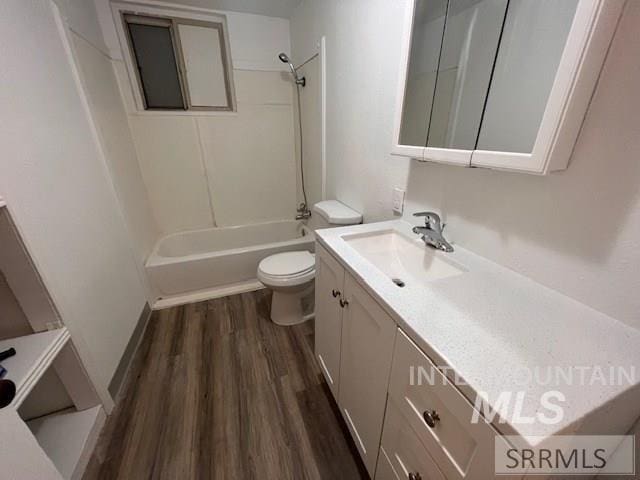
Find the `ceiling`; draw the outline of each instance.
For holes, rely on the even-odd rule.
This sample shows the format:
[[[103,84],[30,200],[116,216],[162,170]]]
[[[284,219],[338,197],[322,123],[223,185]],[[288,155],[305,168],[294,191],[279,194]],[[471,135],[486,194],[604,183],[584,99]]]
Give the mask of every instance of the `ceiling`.
[[[302,0],[174,0],[170,3],[173,3],[204,8],[246,13],[269,16],[273,17],[290,18],[295,8],[300,4]]]

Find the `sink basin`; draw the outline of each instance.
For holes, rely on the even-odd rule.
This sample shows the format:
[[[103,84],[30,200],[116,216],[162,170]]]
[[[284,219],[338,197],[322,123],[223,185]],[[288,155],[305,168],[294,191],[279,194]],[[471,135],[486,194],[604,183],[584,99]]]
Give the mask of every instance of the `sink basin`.
[[[357,234],[350,234],[342,236],[343,240],[361,255],[394,281],[399,286],[412,282],[424,284],[465,273],[465,269],[446,258],[447,253],[440,252],[425,246],[421,239],[411,240],[393,230],[385,230],[376,232]]]

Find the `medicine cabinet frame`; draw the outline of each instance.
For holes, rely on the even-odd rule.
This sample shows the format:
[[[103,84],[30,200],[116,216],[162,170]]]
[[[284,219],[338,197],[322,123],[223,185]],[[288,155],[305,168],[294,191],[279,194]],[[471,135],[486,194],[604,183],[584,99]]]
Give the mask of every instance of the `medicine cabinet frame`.
[[[567,168],[575,144],[624,5],[625,0],[579,0],[573,20],[531,153],[519,153],[483,150],[464,150],[400,144],[403,109],[411,46],[416,0],[408,0],[405,13],[403,35],[401,47],[401,68],[399,76],[391,153],[424,161],[471,167],[482,167],[542,175]],[[491,83],[487,93],[491,91]]]

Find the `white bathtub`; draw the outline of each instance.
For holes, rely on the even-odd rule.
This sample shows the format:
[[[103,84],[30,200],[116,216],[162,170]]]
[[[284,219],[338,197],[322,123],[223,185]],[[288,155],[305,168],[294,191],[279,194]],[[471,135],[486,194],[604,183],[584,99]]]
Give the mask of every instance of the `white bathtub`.
[[[303,250],[314,251],[314,238],[312,232],[300,221],[278,221],[244,226],[216,228],[172,234],[159,240],[146,263],[146,268],[153,285],[161,297],[187,293],[247,282],[256,279],[257,265],[264,258],[277,252]]]

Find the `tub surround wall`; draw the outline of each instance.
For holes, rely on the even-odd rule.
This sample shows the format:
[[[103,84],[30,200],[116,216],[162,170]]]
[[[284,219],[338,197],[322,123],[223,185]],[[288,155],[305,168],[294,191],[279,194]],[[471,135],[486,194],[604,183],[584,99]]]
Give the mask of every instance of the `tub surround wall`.
[[[448,223],[448,237],[469,249],[640,329],[637,265],[640,261],[640,171],[637,160],[640,153],[640,139],[637,134],[640,117],[640,98],[637,87],[640,82],[640,67],[631,60],[640,48],[640,39],[633,31],[640,22],[640,2],[628,2],[612,45],[568,170],[542,178],[477,169],[468,169],[411,162],[389,155],[399,63],[401,26],[406,1],[395,2],[358,0],[317,2],[304,0],[291,19],[292,43],[296,60],[314,51],[315,44],[322,35],[327,36],[327,161],[329,194],[364,212],[366,222],[392,217],[391,192],[393,187],[409,185],[405,213],[430,209],[443,212]]]
[[[137,111],[133,101],[131,84],[124,64],[108,3],[97,0],[96,4],[101,15],[101,23],[125,103],[142,173],[149,195],[151,206],[162,234],[205,228],[248,224],[281,219],[291,219],[295,216],[296,184],[292,83],[276,54],[289,51],[289,23],[286,19],[219,11],[227,16],[237,104],[237,113],[212,114],[208,112],[170,113]]]
[[[322,161],[322,131],[321,94],[322,90],[321,79],[321,60],[319,54],[298,69],[299,75],[306,77],[306,86],[301,89],[301,102],[303,133],[303,148],[304,178],[308,204],[310,209],[315,203],[323,200],[322,189],[323,166]],[[294,121],[296,148],[296,179],[299,204],[303,201],[301,185],[299,132],[297,101],[294,96],[294,110],[295,114]]]
[[[84,16],[68,14],[67,19],[74,55],[80,74],[98,136],[101,148],[131,237],[141,281],[145,284],[148,302],[154,298],[147,283],[144,267],[144,263],[159,236],[160,232],[148,198],[148,193],[142,177],[132,135],[128,126],[126,113],[115,75],[103,41],[87,34],[93,30],[85,27],[87,20],[80,24],[78,19],[89,19],[93,12],[94,26],[100,32],[94,5],[90,2],[82,2],[82,7],[74,8],[69,12],[88,11]]]

